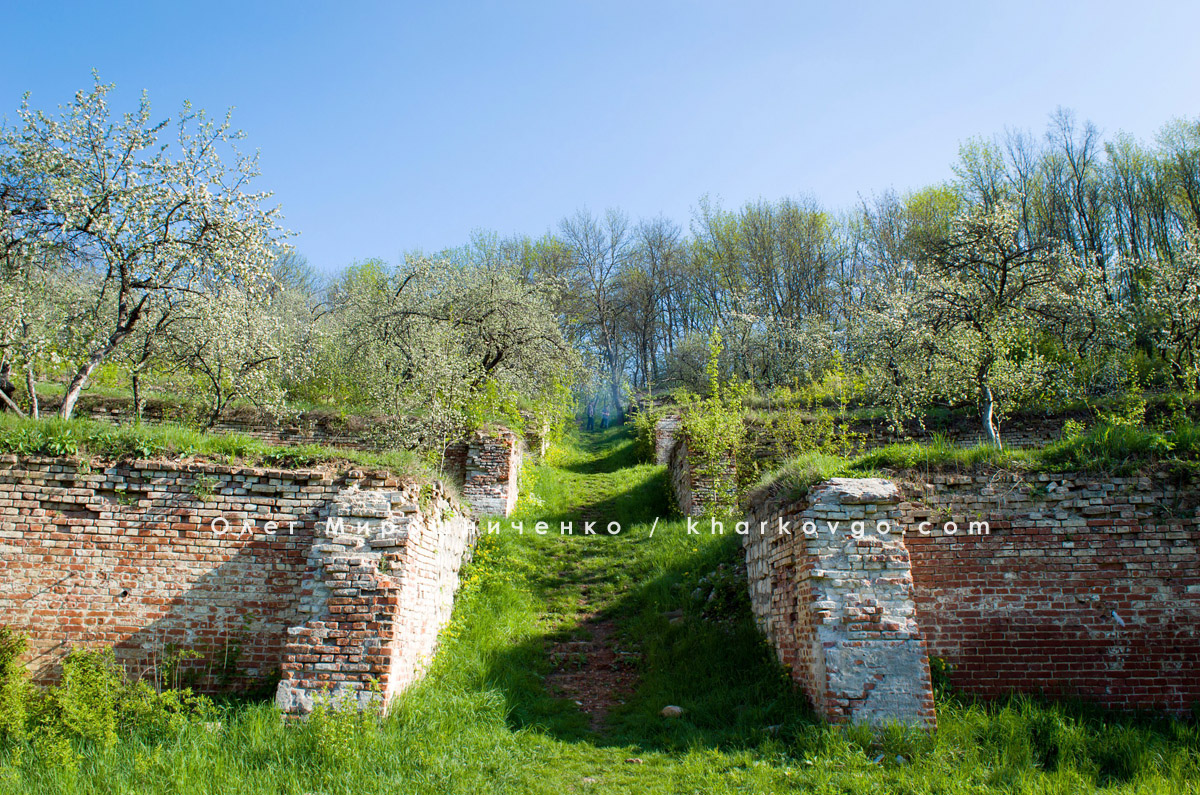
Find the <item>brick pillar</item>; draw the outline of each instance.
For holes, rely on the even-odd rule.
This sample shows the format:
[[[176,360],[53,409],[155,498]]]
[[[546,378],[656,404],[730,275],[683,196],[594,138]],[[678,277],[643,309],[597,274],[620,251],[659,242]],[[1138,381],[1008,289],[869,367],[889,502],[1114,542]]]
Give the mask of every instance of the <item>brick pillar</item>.
[[[463,491],[463,495],[477,517],[490,515],[499,516],[509,516],[515,508],[518,495],[520,470],[523,458],[523,440],[510,430],[501,429],[493,433],[482,431],[475,432],[467,441]]]
[[[657,422],[654,428],[654,455],[656,464],[665,465],[669,464],[673,450],[677,441],[681,418],[678,414],[668,414],[661,417]]]
[[[386,707],[391,697],[422,675],[436,648],[438,633],[449,619],[461,564],[470,552],[475,535],[475,523],[460,514],[436,487],[426,498],[418,484],[395,490],[360,490],[354,487],[341,492],[331,507],[328,520],[320,523],[309,556],[301,607],[310,618],[302,625],[290,628],[275,702],[285,713],[304,714],[311,711],[319,698],[328,698],[335,706]]]
[[[917,623],[909,558],[901,533],[898,488],[886,479],[836,479],[816,487],[805,502],[755,516],[746,541],[751,596],[756,618],[820,716],[834,723],[862,722],[877,725],[892,721],[932,728],[936,725],[926,646]]]

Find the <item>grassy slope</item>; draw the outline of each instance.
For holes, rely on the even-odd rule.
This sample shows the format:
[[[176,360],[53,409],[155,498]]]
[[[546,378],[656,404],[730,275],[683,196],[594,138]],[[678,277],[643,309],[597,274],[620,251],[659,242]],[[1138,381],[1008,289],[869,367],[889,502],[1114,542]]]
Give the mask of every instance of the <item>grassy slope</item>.
[[[923,443],[900,443],[884,446],[852,458],[813,452],[794,457],[763,476],[751,491],[751,500],[767,493],[785,493],[794,498],[803,495],[811,485],[832,477],[868,477],[900,472],[971,471],[982,469],[1009,469],[1014,471],[1063,473],[1082,472],[1124,476],[1153,469],[1189,479],[1200,474],[1200,423],[1183,418],[1165,429],[1134,425],[1100,423],[1083,432],[1051,443],[1044,447],[999,450],[989,446],[960,447],[942,437]]]
[[[168,424],[116,425],[106,422],[77,418],[67,421],[52,417],[34,420],[0,411],[0,454],[94,457],[103,460],[163,458],[175,459],[188,458],[249,466],[299,468],[327,465],[354,465],[427,481],[435,479],[436,474],[411,451],[397,450],[377,453],[312,444],[276,446],[239,433],[209,433],[184,426]]]
[[[482,539],[430,675],[404,695],[383,725],[346,718],[309,720],[303,727],[284,728],[270,705],[231,706],[218,733],[196,726],[158,743],[128,737],[108,751],[78,746],[75,770],[45,765],[34,748],[0,748],[0,792],[251,792],[260,793],[489,792],[846,792],[949,793],[1090,791],[1099,784],[1118,792],[1193,792],[1200,783],[1200,732],[1193,723],[1117,721],[1077,710],[1018,701],[988,709],[941,699],[939,733],[933,738],[894,730],[878,741],[869,732],[824,728],[811,720],[752,626],[745,603],[732,591],[707,604],[691,597],[707,573],[737,558],[735,538],[687,535],[680,521],[660,522],[650,539],[649,523],[668,512],[663,468],[634,464],[630,438],[620,429],[592,437],[527,472],[528,494],[518,511],[527,533],[505,532]],[[621,646],[641,652],[640,684],[599,733],[588,732],[588,720],[568,701],[551,699],[543,686],[550,643],[577,630],[584,603],[619,622]],[[584,518],[621,521],[625,531],[618,537],[541,536],[528,532],[534,520],[578,522]],[[687,709],[683,719],[663,720],[657,711],[668,702]],[[679,611],[683,619],[671,624],[665,614]]]

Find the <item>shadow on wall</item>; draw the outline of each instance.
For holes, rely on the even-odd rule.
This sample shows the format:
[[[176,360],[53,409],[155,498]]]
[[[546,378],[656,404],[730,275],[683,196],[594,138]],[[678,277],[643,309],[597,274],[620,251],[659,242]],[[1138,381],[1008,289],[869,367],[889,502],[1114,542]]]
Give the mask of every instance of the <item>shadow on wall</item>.
[[[0,556],[6,573],[0,586],[0,606],[6,622],[29,635],[28,663],[36,681],[52,681],[59,675],[61,659],[74,647],[111,646],[131,676],[158,681],[166,674],[204,690],[257,688],[272,679],[279,663],[288,628],[299,621],[302,581],[319,511],[345,483],[324,472],[239,469],[214,465],[138,462],[93,470],[71,460],[5,458],[0,464]]]

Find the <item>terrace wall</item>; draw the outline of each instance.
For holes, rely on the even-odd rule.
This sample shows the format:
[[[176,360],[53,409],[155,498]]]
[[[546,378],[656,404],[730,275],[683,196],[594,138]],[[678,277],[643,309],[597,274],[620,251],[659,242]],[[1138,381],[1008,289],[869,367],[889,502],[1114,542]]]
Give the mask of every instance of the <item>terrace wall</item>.
[[[867,620],[854,611],[860,609],[883,629],[922,639],[929,654],[947,661],[950,684],[985,699],[1019,691],[1082,698],[1108,707],[1185,713],[1200,697],[1200,488],[1160,474],[1128,478],[1067,474],[1024,475],[1005,471],[900,477],[894,492],[879,486],[870,504],[846,497],[849,483],[874,481],[831,481],[799,500],[768,498],[751,507],[749,519],[773,529],[782,520],[791,524],[792,534],[745,535],[752,601],[759,624],[818,708],[831,719],[877,720],[879,714],[852,703],[849,713],[828,696],[815,663],[832,648],[856,648],[849,634],[830,648],[819,633]],[[843,548],[831,550],[822,525],[817,540],[797,531],[805,519],[832,521],[863,520],[863,539],[836,537]],[[879,666],[879,645],[867,645],[848,662],[839,657],[838,666],[867,671]],[[825,566],[824,557],[841,554],[867,567],[865,576],[853,566]],[[916,622],[905,624],[908,607],[889,596],[907,587]],[[910,672],[922,666],[909,647],[896,657]],[[888,522],[886,533],[876,532],[879,519]]]
[[[310,706],[312,694],[299,691],[315,683],[358,694],[374,676],[386,698],[419,673],[450,610],[460,565],[474,536],[474,526],[441,490],[358,470],[279,470],[197,463],[142,461],[100,465],[59,458],[0,456],[0,617],[29,636],[27,662],[36,681],[49,682],[59,677],[61,659],[74,647],[111,647],[131,678],[153,679],[175,649],[199,655],[179,662],[182,681],[204,691],[246,691],[274,687],[282,671],[288,696],[279,700],[290,711]],[[327,519],[359,515],[352,506],[362,504],[373,510],[385,501],[396,514],[396,528],[382,534],[382,521],[331,535]],[[362,626],[359,606],[370,604],[374,621]],[[354,560],[353,574],[338,568]]]

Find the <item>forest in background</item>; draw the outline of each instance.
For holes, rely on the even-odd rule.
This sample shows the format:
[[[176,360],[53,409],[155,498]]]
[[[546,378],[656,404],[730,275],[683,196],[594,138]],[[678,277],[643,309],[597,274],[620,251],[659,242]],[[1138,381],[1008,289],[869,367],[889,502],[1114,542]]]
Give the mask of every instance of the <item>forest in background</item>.
[[[1058,403],[1150,388],[1192,391],[1200,374],[1200,121],[1171,120],[1149,144],[1118,133],[1107,137],[1066,110],[1056,111],[1042,134],[1022,131],[964,142],[950,182],[869,198],[852,208],[828,209],[811,197],[764,199],[733,208],[703,196],[686,224],[667,218],[631,219],[619,210],[573,212],[540,238],[478,233],[458,248],[351,264],[338,274],[318,275],[297,252],[268,193],[257,188],[257,158],[244,154],[228,115],[218,121],[191,107],[160,121],[144,96],[137,111],[117,117],[107,106],[112,87],[98,82],[55,116],[25,106],[0,137],[0,394],[13,412],[38,413],[39,382],[58,386],[57,412],[68,418],[84,388],[127,389],[138,405],[152,391],[199,398],[211,425],[235,403],[251,403],[280,415],[316,405],[387,416],[394,444],[440,449],[467,429],[525,412],[541,425],[563,428],[586,401],[597,401],[619,413],[638,396],[681,389],[704,396],[718,377],[785,403],[803,396],[882,407],[899,422],[939,406],[972,406],[994,446],[1003,416],[1024,405]]]

